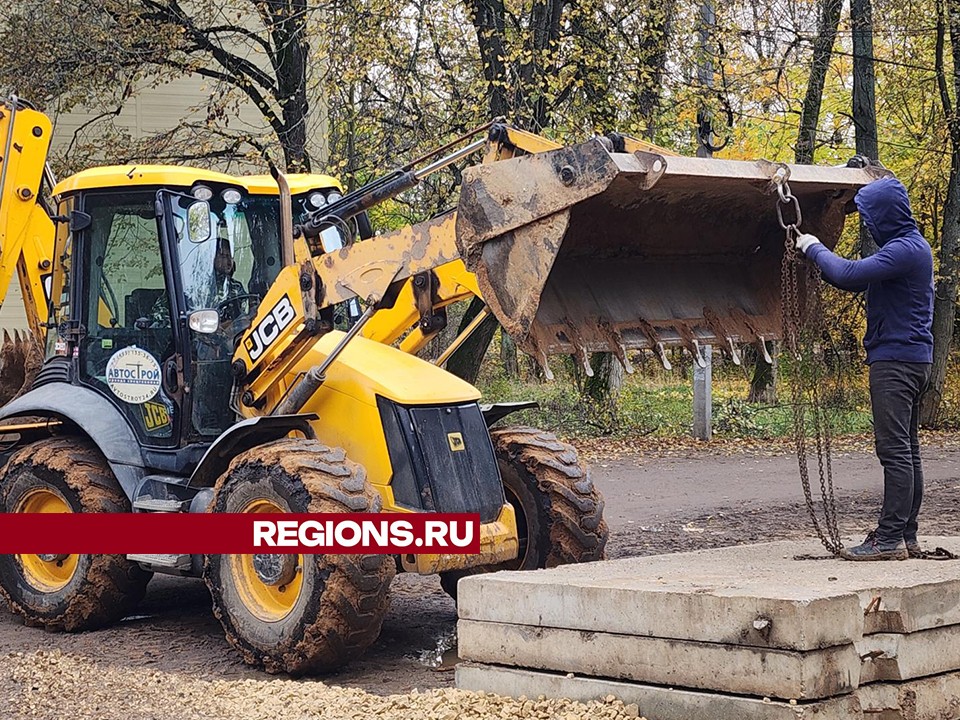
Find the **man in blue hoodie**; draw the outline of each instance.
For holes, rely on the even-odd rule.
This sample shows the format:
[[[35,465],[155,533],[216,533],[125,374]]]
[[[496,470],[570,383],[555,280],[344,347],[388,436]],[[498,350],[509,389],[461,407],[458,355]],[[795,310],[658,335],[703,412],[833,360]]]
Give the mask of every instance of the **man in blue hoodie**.
[[[876,254],[861,260],[848,260],[837,256],[811,234],[798,236],[796,247],[820,268],[823,278],[838,289],[853,292],[866,292],[867,326],[863,343],[866,350],[877,456],[884,470],[884,499],[877,529],[869,534],[863,544],[842,551],[847,560],[898,560],[920,555],[917,519],[923,495],[923,479],[918,435],[920,399],[929,382],[933,348],[932,324],[934,291],[932,251],[914,221],[905,187],[900,181],[890,177],[877,180],[860,189],[855,198],[856,206],[879,249]]]

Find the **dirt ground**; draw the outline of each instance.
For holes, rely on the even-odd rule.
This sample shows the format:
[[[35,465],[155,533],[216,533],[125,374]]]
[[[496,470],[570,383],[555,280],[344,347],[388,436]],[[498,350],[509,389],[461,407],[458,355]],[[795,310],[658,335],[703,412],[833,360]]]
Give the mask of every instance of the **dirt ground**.
[[[0,717],[75,718],[302,717],[305,692],[333,714],[317,716],[351,717],[345,708],[364,707],[363,715],[399,708],[416,717],[455,717],[462,712],[453,690],[456,608],[435,579],[399,575],[392,587],[392,607],[381,637],[365,657],[340,673],[316,680],[296,681],[274,678],[243,666],[225,641],[220,627],[211,612],[209,595],[201,581],[156,576],[138,613],[108,630],[81,634],[52,634],[25,626],[5,609],[0,610]],[[689,450],[658,458],[630,451],[611,458],[589,452],[595,481],[604,494],[611,533],[608,555],[612,558],[688,550],[810,535],[794,458],[774,453],[722,454],[709,450]],[[941,447],[926,451],[927,492],[922,517],[921,534],[960,534],[960,449]],[[864,533],[875,519],[882,480],[874,456],[856,450],[836,457],[835,474],[845,532]],[[225,706],[215,703],[209,715],[195,709],[192,697],[223,696],[236,710],[219,716]],[[636,709],[610,702],[589,712],[591,716],[632,717]],[[577,717],[587,710],[574,705],[541,707],[543,716]],[[493,714],[539,716],[537,707],[516,706],[489,708]],[[354,689],[333,702],[329,684]],[[78,694],[76,707],[60,704],[65,694]],[[242,709],[251,692],[263,700]],[[48,688],[59,688],[57,703],[51,703]],[[98,678],[115,676],[117,681],[98,686]],[[99,687],[89,699],[82,697],[91,684]],[[395,694],[417,692],[401,702]]]

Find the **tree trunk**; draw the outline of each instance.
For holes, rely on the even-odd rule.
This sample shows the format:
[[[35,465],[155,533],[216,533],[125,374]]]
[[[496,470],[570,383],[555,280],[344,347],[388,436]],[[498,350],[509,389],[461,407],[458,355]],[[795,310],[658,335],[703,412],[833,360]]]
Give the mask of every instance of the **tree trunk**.
[[[307,119],[309,108],[307,92],[307,62],[309,48],[306,37],[306,0],[293,0],[289,3],[283,3],[274,10],[275,24],[271,31],[277,52],[276,57],[277,98],[282,112],[283,130],[278,134],[283,153],[287,172],[310,172],[310,161],[307,151]]]
[[[446,369],[450,372],[472,384],[476,382],[487,349],[498,326],[496,318],[490,313],[472,333],[468,339],[451,355],[446,364]],[[464,314],[458,329],[458,334],[463,331],[476,316],[484,306],[484,302],[479,298],[474,297]]]
[[[521,81],[517,86],[513,109],[522,123],[531,131],[539,132],[547,126],[551,108],[548,103],[548,95],[546,91],[547,77],[555,71],[555,67],[543,67],[543,58],[551,55],[550,48],[560,40],[561,15],[568,0],[534,0],[529,17],[529,42],[525,43],[523,58],[520,63],[519,74]],[[547,61],[552,65],[554,61]]]
[[[822,0],[817,35],[814,41],[813,54],[808,82],[801,115],[796,150],[796,163],[809,164],[813,162],[823,89],[831,58],[842,8],[843,0]]]
[[[607,393],[611,406],[615,405],[619,399],[622,391],[625,378],[625,371],[623,366],[618,359],[607,353],[609,368],[606,381]]]
[[[766,342],[767,351],[771,354],[772,364],[766,363],[761,353],[757,353],[758,357],[755,363],[747,401],[751,403],[755,403],[771,405],[777,403],[777,392],[776,388],[777,376],[777,361],[775,343],[771,341]]]
[[[853,52],[853,73],[852,112],[855,129],[856,153],[877,161],[879,155],[877,137],[872,24],[872,11],[871,0],[851,0],[851,16]],[[867,257],[877,252],[877,247],[861,217],[860,222],[860,257]]]
[[[519,368],[517,350],[516,345],[512,338],[501,328],[501,336],[500,355],[501,361],[505,375],[510,378],[515,378],[519,377]]]
[[[646,75],[647,80],[638,80],[641,86],[637,103],[639,113],[645,124],[644,136],[653,141],[656,131],[656,123],[663,87],[663,78],[676,4],[676,0],[650,0],[649,13],[641,46],[643,65],[642,69]]]
[[[505,10],[503,0],[466,0],[466,5],[476,32],[483,68],[483,72],[490,95],[489,106],[492,117],[499,117],[507,115],[510,109],[506,91],[508,79],[505,64],[507,53],[504,40],[506,31],[505,24]]]
[[[610,409],[614,408],[621,392],[624,375],[623,367],[612,353],[604,352],[599,352],[591,354],[590,363],[594,373],[593,377],[584,376],[582,386],[584,395],[605,405]],[[582,367],[579,372],[583,372]]]
[[[930,386],[921,403],[921,423],[927,427],[936,427],[954,332],[958,291],[958,255],[960,251],[960,119],[956,114],[955,101],[960,95],[960,0],[937,0],[936,73],[941,102],[948,125],[951,149],[951,170],[944,209],[939,258],[940,266],[936,281],[933,324],[934,352]],[[944,64],[944,49],[947,18],[952,49],[953,61],[952,75],[954,96],[952,100]]]
[[[936,280],[933,326],[934,346],[933,361],[930,384],[921,404],[921,423],[925,428],[938,426],[940,408],[954,332],[958,291],[958,255],[960,232],[960,154],[954,145],[950,177],[944,209],[940,252],[939,253],[940,265]]]
[[[795,152],[795,162],[799,164],[813,164],[816,145],[816,136],[826,75],[830,64],[843,4],[843,0],[822,0],[817,35],[815,39],[809,77],[802,109]],[[759,402],[753,398],[776,397],[775,381],[776,377],[775,368],[766,363],[762,353],[757,353],[753,377],[748,398],[752,402]]]

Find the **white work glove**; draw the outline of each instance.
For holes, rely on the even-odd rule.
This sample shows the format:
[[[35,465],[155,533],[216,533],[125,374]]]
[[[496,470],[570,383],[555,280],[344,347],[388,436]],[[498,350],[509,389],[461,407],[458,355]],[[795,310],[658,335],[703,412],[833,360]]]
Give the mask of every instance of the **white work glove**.
[[[809,248],[816,244],[820,244],[821,242],[817,237],[811,234],[805,233],[798,236],[796,240],[796,249],[806,255]]]

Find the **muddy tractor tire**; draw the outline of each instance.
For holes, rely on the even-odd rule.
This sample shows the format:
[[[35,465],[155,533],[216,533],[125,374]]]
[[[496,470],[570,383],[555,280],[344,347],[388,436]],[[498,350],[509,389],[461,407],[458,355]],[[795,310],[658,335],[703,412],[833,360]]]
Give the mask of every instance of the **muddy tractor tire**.
[[[209,555],[205,561],[204,577],[213,598],[213,607],[229,643],[239,651],[244,661],[272,673],[286,672],[294,676],[334,671],[362,654],[378,638],[388,606],[388,588],[396,570],[393,557],[386,555]],[[381,509],[381,497],[366,480],[365,469],[347,459],[343,450],[329,448],[314,440],[283,439],[252,449],[237,456],[216,486],[212,512],[375,513]]]
[[[121,555],[0,555],[0,591],[11,607],[29,626],[41,626],[49,630],[80,631],[104,627],[129,614],[142,599],[151,575]],[[0,481],[0,511],[7,513],[28,512],[48,512],[119,513],[131,511],[129,502],[116,480],[105,458],[93,444],[84,439],[65,437],[36,442],[16,452],[4,467]]]
[[[533,570],[603,559],[609,531],[603,517],[604,500],[592,482],[588,469],[580,463],[575,449],[551,433],[533,428],[517,427],[492,430],[491,434],[507,501],[513,505],[516,514],[520,547],[517,559],[503,563],[441,573],[441,587],[456,600],[458,579],[469,575],[504,570]]]

